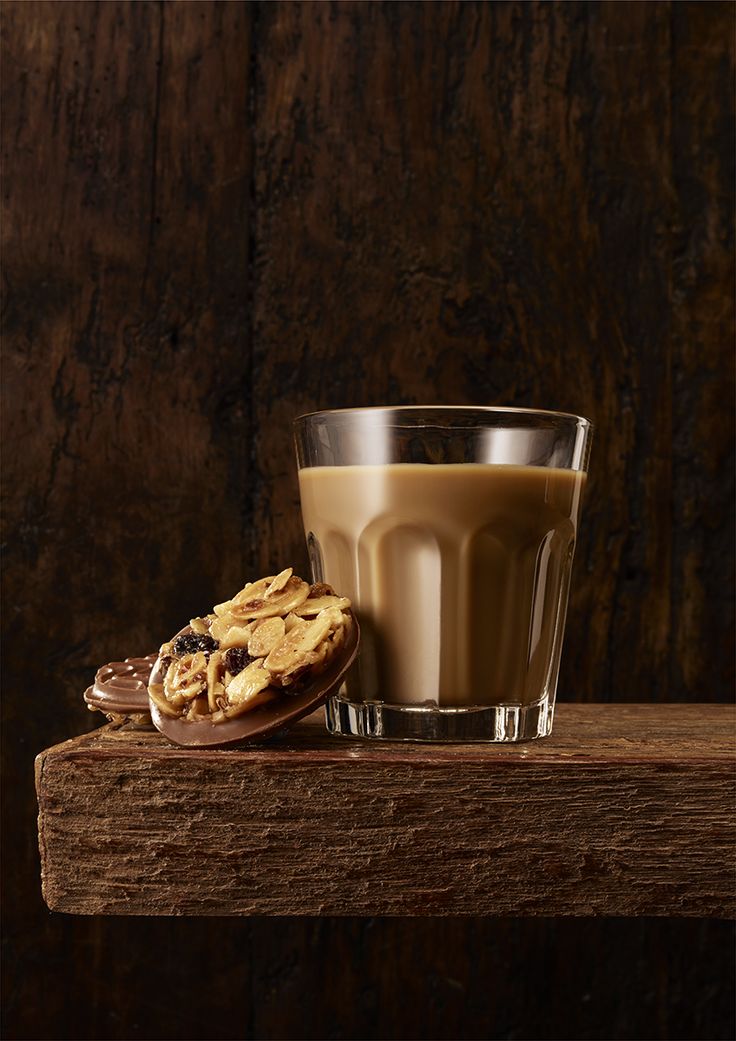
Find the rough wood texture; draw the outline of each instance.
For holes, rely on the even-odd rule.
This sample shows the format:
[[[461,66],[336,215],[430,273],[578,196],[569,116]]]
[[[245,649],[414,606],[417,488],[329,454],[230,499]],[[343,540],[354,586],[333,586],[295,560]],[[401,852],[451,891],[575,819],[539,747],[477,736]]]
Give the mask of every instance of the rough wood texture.
[[[68,943],[49,921],[39,897],[32,762],[39,749],[96,724],[78,697],[99,664],[130,654],[146,653],[218,590],[224,595],[244,572],[243,514],[250,478],[247,447],[249,354],[248,276],[251,145],[248,114],[251,18],[241,3],[11,2],[2,4],[3,278],[3,504],[4,508],[3,653],[3,784],[8,884],[4,889],[4,937],[8,949],[7,1030],[59,1038],[67,1020],[65,982],[71,971],[59,948],[81,949],[92,963],[101,958],[107,942],[102,922],[77,931]],[[58,965],[38,1004],[39,962]],[[40,690],[39,711],[27,712],[27,691]]]
[[[736,911],[734,796],[734,711],[726,706],[562,706],[550,740],[516,746],[371,744],[338,741],[325,734],[320,713],[277,742],[235,752],[177,749],[155,733],[107,727],[42,753],[37,762],[42,877],[46,901],[53,910],[87,914],[338,915],[690,915],[724,917]]]
[[[288,423],[303,408],[401,400],[544,403],[587,410],[598,425],[560,685],[568,698],[711,701],[731,698],[731,415],[729,409],[733,167],[733,7],[729,4],[435,4],[45,3],[4,1],[2,18],[4,579],[3,588],[4,1035],[9,1038],[296,1037],[733,1038],[733,930],[727,923],[659,920],[385,920],[76,918],[48,914],[40,897],[32,760],[40,750],[96,724],[78,697],[98,665],[119,655],[146,652],[188,612],[223,596],[265,562],[302,554]]]

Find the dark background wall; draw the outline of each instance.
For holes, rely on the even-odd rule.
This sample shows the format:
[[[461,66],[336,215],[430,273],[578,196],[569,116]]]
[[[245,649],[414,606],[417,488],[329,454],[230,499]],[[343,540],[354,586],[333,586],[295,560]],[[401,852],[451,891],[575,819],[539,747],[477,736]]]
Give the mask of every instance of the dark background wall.
[[[305,562],[290,438],[291,418],[311,408],[386,403],[503,403],[576,411],[594,420],[596,432],[560,687],[562,699],[728,701],[732,677],[733,6],[723,3],[42,3],[7,0],[3,6],[4,530],[4,1036],[11,1038],[731,1038],[734,934],[729,923],[632,920],[79,920],[49,914],[40,901],[31,762],[40,749],[96,725],[80,698],[99,663],[153,649],[185,619],[267,568]]]

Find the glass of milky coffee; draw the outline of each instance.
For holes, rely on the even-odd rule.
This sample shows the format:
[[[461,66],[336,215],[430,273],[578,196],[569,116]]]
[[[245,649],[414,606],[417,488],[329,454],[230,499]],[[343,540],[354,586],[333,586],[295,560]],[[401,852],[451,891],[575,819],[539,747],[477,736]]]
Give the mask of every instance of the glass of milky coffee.
[[[352,600],[361,626],[361,652],[342,689],[327,705],[327,726],[334,734],[400,740],[510,742],[546,736],[551,731],[574,549],[591,439],[591,423],[576,415],[530,409],[402,406],[325,411],[299,417],[295,423],[302,514],[314,581],[327,583]]]

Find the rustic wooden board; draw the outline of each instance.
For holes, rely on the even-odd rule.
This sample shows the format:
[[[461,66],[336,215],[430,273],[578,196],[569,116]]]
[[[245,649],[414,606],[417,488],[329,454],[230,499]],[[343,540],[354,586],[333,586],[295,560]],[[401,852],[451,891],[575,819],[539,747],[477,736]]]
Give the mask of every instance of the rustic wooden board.
[[[183,750],[169,745],[156,731],[106,727],[46,751],[36,761],[43,891],[50,909],[81,914],[298,915],[728,915],[736,910],[734,798],[734,711],[728,706],[565,705],[561,705],[551,739],[517,746],[392,744],[341,741],[325,734],[320,713],[275,742],[237,751]]]

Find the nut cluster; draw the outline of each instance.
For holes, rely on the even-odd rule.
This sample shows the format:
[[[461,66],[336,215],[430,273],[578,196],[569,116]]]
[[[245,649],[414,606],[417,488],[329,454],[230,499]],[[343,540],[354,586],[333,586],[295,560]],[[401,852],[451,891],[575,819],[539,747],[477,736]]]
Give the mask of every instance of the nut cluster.
[[[322,583],[311,585],[294,575],[290,567],[279,574],[246,585],[234,598],[215,606],[211,614],[191,620],[189,630],[160,647],[157,682],[149,683],[149,696],[164,715],[192,721],[203,720],[216,724],[233,718],[284,695],[301,693],[313,678],[325,669],[344,642],[351,626],[350,599],[337,596],[332,588]]]

